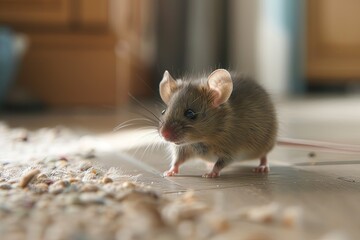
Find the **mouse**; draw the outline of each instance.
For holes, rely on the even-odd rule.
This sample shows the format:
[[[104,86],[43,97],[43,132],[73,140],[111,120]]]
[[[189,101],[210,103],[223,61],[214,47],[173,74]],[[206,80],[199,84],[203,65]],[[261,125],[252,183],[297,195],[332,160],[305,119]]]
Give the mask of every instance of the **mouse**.
[[[247,76],[231,72],[225,69],[217,69],[211,73],[196,78],[186,77],[179,79],[174,79],[166,70],[159,85],[160,96],[166,107],[161,114],[158,129],[159,134],[169,145],[172,156],[170,169],[164,172],[164,176],[169,177],[179,173],[179,167],[190,159],[198,158],[213,163],[212,170],[201,175],[206,178],[215,178],[219,176],[222,169],[236,161],[259,159],[259,164],[253,171],[260,173],[266,173],[270,171],[267,156],[276,143],[278,132],[278,123],[276,111],[271,97],[261,85]]]

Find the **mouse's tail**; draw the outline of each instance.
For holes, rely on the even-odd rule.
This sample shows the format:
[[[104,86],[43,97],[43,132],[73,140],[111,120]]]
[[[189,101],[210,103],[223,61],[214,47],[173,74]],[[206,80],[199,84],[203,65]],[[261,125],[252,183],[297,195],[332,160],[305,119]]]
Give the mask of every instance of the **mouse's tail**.
[[[284,138],[282,137],[277,139],[277,145],[282,146],[294,147],[299,148],[315,150],[326,152],[334,152],[352,154],[360,154],[360,145],[340,144],[336,143],[317,141],[300,139]]]

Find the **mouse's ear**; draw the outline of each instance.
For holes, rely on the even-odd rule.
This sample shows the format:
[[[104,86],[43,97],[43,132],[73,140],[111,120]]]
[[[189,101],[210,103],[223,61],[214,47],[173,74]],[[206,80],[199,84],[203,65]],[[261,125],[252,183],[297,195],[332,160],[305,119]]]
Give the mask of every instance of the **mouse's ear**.
[[[222,104],[228,100],[232,92],[233,88],[233,84],[232,79],[230,74],[227,70],[223,69],[217,69],[210,74],[208,78],[208,85],[210,89],[211,90],[212,90],[214,95],[214,99],[213,103],[215,107],[217,107]]]
[[[160,95],[164,103],[168,104],[169,101],[173,92],[175,91],[177,87],[176,80],[173,79],[173,78],[168,71],[165,71],[163,77],[162,81],[160,83],[159,87]]]

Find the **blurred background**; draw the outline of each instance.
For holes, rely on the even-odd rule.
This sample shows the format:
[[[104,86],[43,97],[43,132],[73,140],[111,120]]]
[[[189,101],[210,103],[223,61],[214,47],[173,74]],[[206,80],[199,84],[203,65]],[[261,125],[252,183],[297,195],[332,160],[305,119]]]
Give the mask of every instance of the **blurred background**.
[[[60,108],[91,108],[118,109],[130,102],[128,92],[140,99],[151,99],[157,96],[157,87],[165,70],[169,70],[175,78],[187,73],[210,71],[220,67],[246,73],[254,77],[274,95],[279,97],[306,96],[313,94],[357,94],[360,86],[360,37],[359,18],[360,0],[339,1],[335,0],[300,1],[276,0],[114,0],[0,0],[0,104],[3,112],[12,111],[28,112]]]
[[[256,222],[255,226],[243,225],[238,230],[243,234],[254,229],[271,230],[251,239],[313,239],[302,233],[320,232],[347,229],[359,240],[360,207],[358,203],[360,184],[359,155],[324,153],[316,151],[276,148],[270,155],[274,174],[255,177],[250,173],[250,165],[232,167],[216,184],[191,175],[204,173],[201,165],[188,165],[184,176],[169,181],[161,177],[168,164],[164,147],[156,148],[158,133],[147,128],[153,116],[139,105],[155,109],[155,100],[159,98],[158,86],[165,70],[178,79],[184,74],[210,72],[217,68],[225,68],[250,75],[266,88],[275,99],[279,117],[279,136],[360,145],[360,0],[53,0],[0,0],[0,154],[7,157],[6,164],[33,153],[42,156],[54,150],[62,163],[67,162],[67,152],[84,143],[91,146],[91,151],[95,150],[95,160],[107,168],[120,167],[125,176],[135,176],[149,185],[178,199],[182,189],[193,188],[204,198],[233,212],[237,207],[273,201],[290,206],[304,206],[304,225],[301,215],[290,215],[290,225],[301,226],[292,230],[286,226],[283,230],[271,219],[265,228]],[[12,224],[20,217],[36,223],[41,222],[37,215],[8,210],[5,205],[2,211],[16,216],[8,221],[18,229],[34,229],[25,224]],[[2,120],[13,128],[14,140],[9,141]],[[47,203],[38,208],[28,200],[26,209],[46,209]],[[67,130],[59,125],[81,132],[67,137]],[[222,228],[222,213],[219,221],[206,223]],[[187,221],[178,229],[192,228],[192,222]],[[104,149],[110,153],[109,158],[98,154]],[[40,229],[36,225],[33,236],[40,236]],[[137,221],[138,214],[131,211],[130,218]],[[40,166],[39,156],[30,159]],[[155,215],[145,205],[146,215]],[[145,220],[140,219],[141,225],[152,226]],[[349,239],[331,236],[320,239]],[[102,138],[86,137],[89,132]],[[122,130],[113,135],[115,126]],[[26,130],[41,129],[34,134]],[[118,153],[129,153],[130,157],[124,157]],[[273,233],[279,233],[280,238],[271,237]],[[17,185],[17,177],[10,180]],[[55,164],[52,157],[48,164]],[[76,239],[84,235],[74,235]],[[300,237],[292,238],[293,233]],[[69,208],[71,214],[77,213]],[[221,190],[225,195],[217,194]],[[72,169],[71,173],[80,172]]]

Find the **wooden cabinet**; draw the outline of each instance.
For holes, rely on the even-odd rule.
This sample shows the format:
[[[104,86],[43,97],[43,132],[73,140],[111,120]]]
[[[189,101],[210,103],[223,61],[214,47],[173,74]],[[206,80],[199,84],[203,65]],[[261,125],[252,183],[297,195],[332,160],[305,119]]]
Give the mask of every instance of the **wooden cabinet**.
[[[72,33],[30,33],[31,47],[24,59],[20,73],[18,77],[18,82],[21,86],[29,89],[48,105],[53,106],[71,107],[74,106],[112,106],[116,105],[116,59],[114,51],[115,40],[113,36],[108,34]]]
[[[18,75],[17,84],[30,91],[50,106],[96,106],[105,107],[120,105],[126,102],[128,98],[128,92],[135,94],[139,92],[139,88],[131,89],[135,85],[136,77],[142,77],[139,70],[143,69],[144,64],[140,57],[142,33],[145,26],[140,22],[146,20],[140,13],[144,12],[148,13],[149,4],[143,4],[138,0],[0,0],[0,24],[9,26],[19,32],[25,33],[29,37],[30,46],[24,58],[21,69]]]
[[[21,28],[23,26],[29,27],[30,26],[34,27],[56,25],[65,27],[70,25],[71,21],[71,0],[0,0],[0,22],[14,26],[14,25]]]
[[[0,0],[0,22],[14,26],[19,29],[23,29],[30,28],[34,29],[45,28],[52,28],[75,29],[73,28],[83,29],[89,27],[93,28],[100,27],[106,28],[108,25],[108,2],[104,0]]]
[[[307,0],[307,76],[310,82],[337,82],[360,81],[360,0]]]

